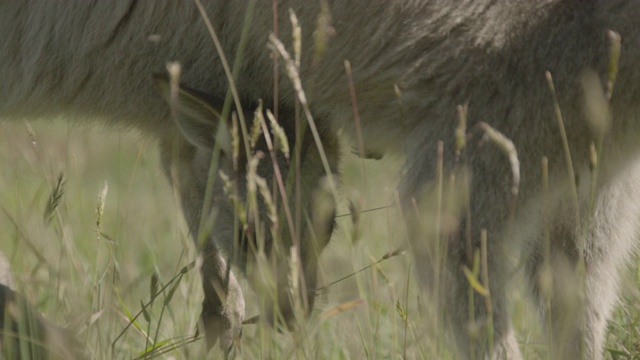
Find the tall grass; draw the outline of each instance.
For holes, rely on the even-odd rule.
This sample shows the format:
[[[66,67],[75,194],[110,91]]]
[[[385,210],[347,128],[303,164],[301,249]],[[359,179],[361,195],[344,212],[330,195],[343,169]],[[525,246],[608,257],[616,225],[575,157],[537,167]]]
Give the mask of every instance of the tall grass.
[[[157,350],[150,355],[183,358],[204,358],[205,351],[202,339],[192,342],[201,309],[202,293],[199,273],[188,268],[167,305],[162,304],[172,284],[149,305],[150,296],[180,274],[180,270],[198,258],[174,196],[160,169],[154,143],[131,134],[36,123],[31,133],[21,124],[3,124],[0,128],[0,210],[0,248],[10,260],[17,281],[17,288],[46,319],[68,329],[79,342],[88,358],[134,358],[140,356],[155,342],[164,350],[174,348],[163,355]],[[245,358],[387,358],[406,354],[412,358],[421,352],[420,318],[417,309],[419,293],[410,270],[412,257],[397,255],[368,268],[391,250],[405,245],[393,201],[394,177],[388,169],[398,164],[367,162],[368,169],[386,169],[366,178],[372,194],[360,194],[362,162],[349,157],[343,166],[345,177],[342,192],[362,209],[379,209],[360,214],[357,228],[353,227],[347,200],[340,207],[337,232],[320,260],[319,285],[323,286],[365,268],[360,272],[321,290],[311,320],[298,333],[278,332],[264,325],[246,325],[237,356]],[[243,282],[248,304],[247,317],[258,314],[260,301]],[[48,203],[62,173],[64,190],[53,209]],[[222,354],[216,347],[208,356],[215,359]],[[51,216],[51,221],[42,220],[46,208]],[[97,208],[103,208],[98,220]],[[131,319],[139,313],[133,326]]]
[[[17,288],[46,319],[65,328],[75,337],[88,359],[137,358],[154,344],[159,348],[147,355],[162,358],[202,358],[206,353],[201,338],[195,338],[202,297],[199,274],[187,267],[183,277],[179,275],[197,256],[170,188],[160,171],[153,143],[134,135],[36,123],[31,132],[19,124],[0,126],[0,230],[0,249],[9,257],[16,278]],[[396,256],[369,267],[393,249],[407,247],[397,208],[393,206],[395,178],[389,168],[399,166],[391,160],[365,161],[366,179],[360,177],[363,167],[361,160],[348,156],[342,167],[344,178],[341,194],[355,206],[344,200],[339,212],[337,231],[321,259],[319,275],[321,292],[310,321],[295,333],[275,331],[263,325],[247,324],[236,355],[240,358],[321,358],[325,359],[396,358],[453,358],[442,346],[434,346],[433,335],[440,344],[451,344],[451,338],[421,325],[431,322],[412,270],[412,256]],[[607,349],[610,358],[633,358],[640,353],[640,299],[638,267],[636,263],[624,280],[623,300],[610,327]],[[515,302],[513,313],[521,345],[527,359],[536,359],[545,353],[542,336],[531,304],[521,300]],[[247,316],[258,314],[260,300],[242,283],[247,294]],[[52,211],[50,198],[57,185],[65,187]],[[169,303],[164,301],[176,278],[181,278]],[[208,357],[219,358],[221,350],[215,347]],[[369,193],[362,193],[362,181],[367,181]],[[349,215],[353,211],[361,211],[356,222]],[[101,200],[103,209],[98,223],[97,210]],[[161,294],[149,304],[153,292]],[[64,179],[63,186],[57,181],[61,173]],[[44,219],[45,208],[50,216]]]
[[[67,329],[87,358],[103,359],[124,358],[220,358],[224,352],[216,347],[208,354],[197,328],[203,299],[198,268],[198,254],[182,217],[177,198],[160,170],[154,141],[131,134],[40,123],[31,125],[5,124],[0,125],[0,250],[9,257],[16,279],[16,290],[49,321]],[[400,256],[408,247],[402,214],[396,206],[395,175],[400,172],[398,161],[386,159],[379,162],[359,160],[345,152],[340,195],[331,194],[339,200],[338,227],[319,264],[319,295],[310,320],[293,326],[293,331],[278,331],[260,321],[248,321],[231,355],[240,358],[263,358],[376,359],[380,358],[435,359],[456,358],[449,348],[455,344],[446,331],[428,325],[440,323],[443,309],[428,304],[415,280],[413,256]],[[640,358],[640,260],[624,275],[622,300],[610,327],[606,353],[609,358]],[[544,330],[538,325],[537,310],[523,299],[524,288],[518,287],[522,274],[516,272],[509,284],[514,290],[513,320],[525,358],[534,359],[547,357]],[[473,269],[465,268],[469,281],[470,304],[477,293],[487,298],[487,312],[491,314],[485,232],[481,241],[483,250],[471,261]],[[438,204],[432,229],[439,238],[442,209],[452,205],[440,161],[434,197]],[[243,279],[248,317],[264,313],[263,294],[252,294]],[[273,50],[279,52],[291,72],[295,67],[276,37],[270,39]],[[446,244],[434,251],[435,262],[446,259]],[[436,264],[434,278],[442,281],[444,264]],[[443,293],[448,285],[445,281],[434,287]],[[307,103],[301,102],[302,110],[311,118]],[[359,152],[364,155],[362,140],[358,139]]]

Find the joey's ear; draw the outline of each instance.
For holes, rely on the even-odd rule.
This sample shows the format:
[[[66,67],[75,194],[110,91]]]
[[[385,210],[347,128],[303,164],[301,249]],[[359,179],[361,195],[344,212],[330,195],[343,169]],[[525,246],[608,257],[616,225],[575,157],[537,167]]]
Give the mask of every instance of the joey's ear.
[[[217,109],[208,101],[199,94],[181,87],[177,89],[174,97],[172,97],[172,90],[169,82],[166,76],[155,74],[153,77],[156,87],[163,98],[167,101],[173,112],[174,120],[185,137],[191,144],[204,149],[213,150],[215,144],[217,143],[220,149],[228,154],[231,154],[231,135],[228,124],[221,119],[220,113],[221,109]]]

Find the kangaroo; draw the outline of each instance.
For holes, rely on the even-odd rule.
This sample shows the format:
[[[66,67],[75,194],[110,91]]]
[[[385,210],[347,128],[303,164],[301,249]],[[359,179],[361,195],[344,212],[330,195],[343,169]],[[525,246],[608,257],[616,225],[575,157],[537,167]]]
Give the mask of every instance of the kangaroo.
[[[552,357],[601,359],[607,323],[616,299],[619,270],[634,251],[639,224],[637,142],[640,36],[637,27],[640,3],[632,0],[504,2],[481,0],[452,2],[443,0],[277,1],[277,23],[273,24],[274,1],[201,1],[226,56],[239,66],[234,84],[242,104],[236,104],[236,110],[249,109],[256,98],[279,106],[278,120],[307,158],[300,189],[302,210],[312,213],[320,181],[337,167],[338,130],[357,141],[362,156],[402,154],[406,159],[399,190],[400,205],[409,225],[409,238],[421,282],[444,312],[456,340],[454,345],[460,358],[522,358],[508,315],[507,285],[512,270],[510,246],[518,247],[517,258],[526,259],[525,277],[548,328]],[[196,4],[171,1],[140,2],[132,1],[60,2],[35,1],[0,4],[0,61],[0,117],[9,118],[64,117],[101,120],[108,125],[134,128],[159,139],[161,156],[171,182],[180,190],[185,216],[195,237],[200,232],[203,213],[218,213],[203,249],[204,322],[210,344],[220,338],[229,346],[244,316],[242,295],[224,257],[235,252],[233,212],[219,181],[214,181],[212,204],[203,203],[213,148],[221,148],[220,169],[239,183],[240,199],[246,199],[245,176],[234,167],[228,145],[230,123],[219,113],[230,83]],[[294,244],[298,232],[307,296],[311,305],[318,255],[329,239],[333,222],[312,214],[306,219],[321,218],[318,224],[308,221],[282,232],[285,244]],[[299,66],[282,59],[287,68],[274,77],[273,52],[286,59],[285,51],[269,33],[291,34],[290,8],[301,22],[303,50]],[[459,205],[445,211],[437,199],[439,180],[445,173],[465,181]],[[477,133],[488,124],[511,140],[519,167],[497,147],[484,145]],[[477,249],[481,247],[486,271],[481,290],[469,296],[470,282],[463,269],[472,267]],[[296,101],[300,101],[315,121],[318,136],[297,135],[294,124]],[[161,80],[149,81],[150,74],[163,72],[167,60],[182,63],[181,91]],[[263,162],[257,172],[270,180],[277,172]],[[285,317],[291,317],[291,303],[275,299]],[[233,58],[245,38],[247,45],[239,59]],[[290,164],[277,157],[275,161],[285,173]],[[245,245],[239,258],[253,261]],[[466,103],[469,112],[461,117],[456,109]],[[349,60],[351,79],[346,75],[344,61]],[[464,118],[469,135],[457,124]],[[436,223],[435,231],[424,230],[428,223]],[[518,174],[517,198],[512,174]],[[251,5],[254,14],[244,27]],[[170,105],[163,104],[157,88]],[[320,147],[328,154],[323,162]]]

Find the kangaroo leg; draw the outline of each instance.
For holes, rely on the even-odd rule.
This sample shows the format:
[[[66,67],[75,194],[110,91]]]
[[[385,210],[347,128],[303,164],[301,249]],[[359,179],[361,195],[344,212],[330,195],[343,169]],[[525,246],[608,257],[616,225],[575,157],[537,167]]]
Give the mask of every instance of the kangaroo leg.
[[[198,245],[201,249],[203,260],[201,271],[202,276],[204,296],[202,316],[206,338],[207,347],[211,349],[220,339],[222,349],[226,352],[230,350],[234,339],[241,335],[242,322],[244,318],[244,301],[241,289],[233,273],[229,270],[228,265],[211,238],[208,237]],[[196,149],[187,142],[169,138],[161,140],[160,147],[161,158],[164,170],[171,184],[180,195],[184,214],[194,240],[198,235],[202,206],[188,206],[188,204],[202,204],[207,177],[197,173],[191,165],[196,157]],[[223,194],[222,189],[215,189],[216,193]],[[221,194],[221,201],[228,201]],[[220,179],[215,184],[220,187]]]
[[[208,348],[212,347],[220,339],[222,350],[229,351],[235,339],[240,338],[242,331],[242,322],[244,318],[244,300],[242,291],[233,273],[229,271],[227,263],[209,240],[202,253],[203,257],[202,276],[204,296],[202,315]]]
[[[511,179],[508,164],[505,159],[505,171],[496,171],[496,162],[504,158],[492,148],[488,154],[479,155],[469,165],[449,172],[451,176],[443,179],[455,179],[455,185],[449,180],[438,185],[437,175],[430,172],[437,166],[425,162],[435,162],[422,153],[408,159],[407,172],[400,187],[403,215],[408,219],[411,245],[416,260],[418,275],[436,309],[434,315],[442,317],[435,325],[441,328],[445,323],[453,334],[461,359],[522,359],[511,325],[505,286],[511,272],[504,249],[505,227],[511,213]],[[472,286],[465,272],[465,268],[471,271],[475,268],[482,269],[475,280],[486,290],[480,291]],[[483,247],[482,235],[485,230],[487,239]],[[479,264],[486,258],[486,267]],[[484,267],[488,276],[482,276]],[[425,185],[428,181],[434,185]]]
[[[473,264],[467,264],[466,250],[458,243],[449,242],[447,251],[440,247],[440,254],[435,254],[431,250],[425,249],[433,239],[426,238],[422,235],[417,235],[412,231],[412,250],[416,259],[418,275],[427,293],[437,308],[434,313],[445,314],[436,326],[441,327],[445,324],[450,324],[461,359],[483,359],[489,354],[491,359],[522,359],[511,325],[506,294],[506,285],[504,256],[499,255],[499,246],[490,246],[487,250],[487,262],[489,285],[487,294],[481,294],[472,287],[462,268],[473,269]],[[492,238],[488,241],[499,243],[499,238]],[[441,263],[443,252],[448,252],[444,258],[445,264]],[[479,283],[483,282],[480,275]]]
[[[624,266],[633,250],[640,224],[640,205],[636,200],[640,192],[640,162],[600,187],[593,205],[584,204],[581,208],[583,214],[580,226],[576,226],[575,221],[560,214],[567,213],[566,206],[555,205],[551,232],[549,258],[545,257],[541,241],[536,245],[528,271],[545,320],[553,358],[571,358],[602,359],[607,325],[617,298],[620,267]],[[582,267],[578,249],[581,242],[585,243],[584,262]]]

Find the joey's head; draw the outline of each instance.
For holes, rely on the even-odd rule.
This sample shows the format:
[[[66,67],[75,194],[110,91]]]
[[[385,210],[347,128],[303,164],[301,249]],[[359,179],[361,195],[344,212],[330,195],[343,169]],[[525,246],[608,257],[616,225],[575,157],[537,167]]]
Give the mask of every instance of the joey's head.
[[[259,107],[242,108],[247,125],[242,127],[238,109],[232,110],[226,120],[222,118],[223,103],[221,99],[181,86],[171,86],[165,78],[155,77],[157,87],[169,104],[176,126],[176,133],[162,140],[161,153],[163,166],[173,186],[180,194],[184,214],[197,245],[204,253],[203,278],[207,279],[207,258],[213,258],[212,253],[220,250],[223,257],[245,272],[252,285],[265,300],[266,318],[273,322],[291,324],[298,314],[308,314],[313,304],[319,255],[330,239],[334,227],[335,209],[335,182],[333,175],[337,168],[339,148],[337,138],[321,132],[323,151],[326,157],[330,174],[326,170],[315,142],[310,134],[296,136],[295,117],[293,111],[280,111],[278,124]]]

